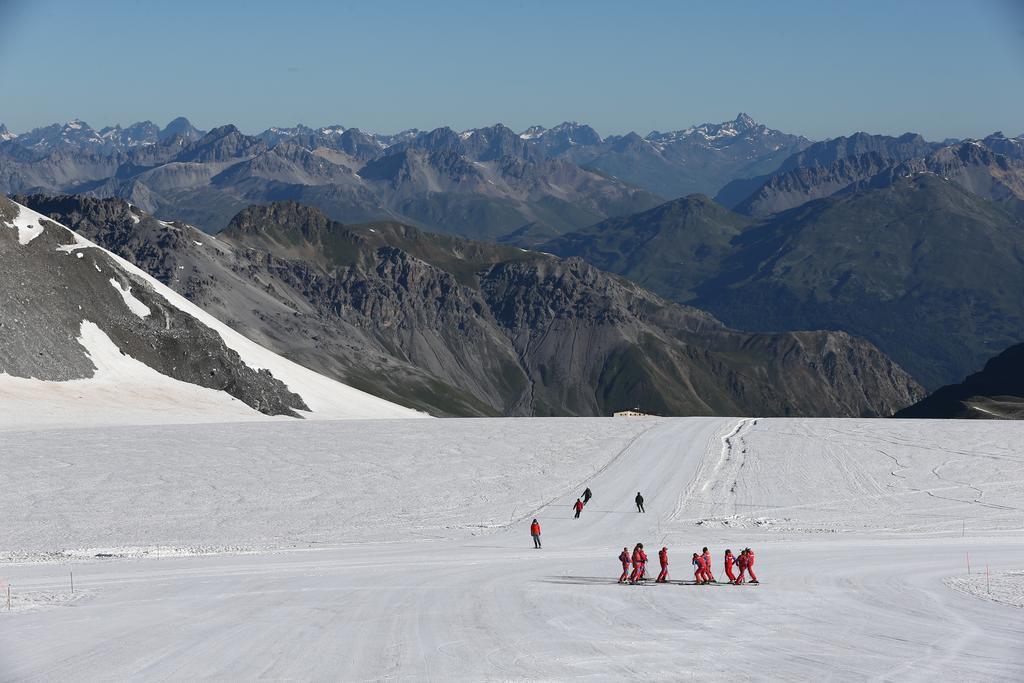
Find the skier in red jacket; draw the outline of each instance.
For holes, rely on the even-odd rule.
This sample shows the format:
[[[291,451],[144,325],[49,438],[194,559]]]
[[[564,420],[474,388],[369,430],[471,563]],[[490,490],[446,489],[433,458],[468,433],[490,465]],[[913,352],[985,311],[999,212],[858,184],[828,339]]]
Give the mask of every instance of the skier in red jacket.
[[[753,570],[755,559],[754,551],[748,547],[746,550],[747,564],[746,569],[750,576],[751,580],[750,582],[757,585],[759,582],[756,575]]]
[[[695,582],[698,586],[707,582],[706,575],[706,563],[702,555],[695,553],[693,555],[692,564],[695,568],[694,572]]]
[[[668,560],[668,556],[667,547],[663,547],[659,552],[659,559],[661,571],[655,582],[664,583],[667,581],[669,561]]]
[[[578,519],[585,505],[579,497],[573,506],[575,513],[574,519]]]
[[[733,567],[735,563],[735,558],[732,553],[731,549],[726,549],[724,558],[725,572],[731,585],[736,583],[736,577],[733,570]]]
[[[624,547],[618,558],[622,565],[622,573],[619,579],[619,583],[625,583],[629,576],[630,572],[631,556],[627,547]]]
[[[739,568],[739,573],[735,582],[737,586],[745,582],[745,574],[747,567],[748,558],[747,557],[747,551],[743,550],[737,558],[736,563]]]
[[[541,528],[537,519],[533,519],[530,529],[531,537],[532,535],[535,545],[535,549],[541,549]]]
[[[712,582],[716,582],[711,569],[712,565],[712,559],[709,551],[707,547],[703,547],[702,556],[705,562],[707,573],[707,578]]]
[[[647,556],[643,549],[642,543],[638,543],[635,547],[632,556],[633,570],[630,576],[630,583],[635,584],[643,578]]]

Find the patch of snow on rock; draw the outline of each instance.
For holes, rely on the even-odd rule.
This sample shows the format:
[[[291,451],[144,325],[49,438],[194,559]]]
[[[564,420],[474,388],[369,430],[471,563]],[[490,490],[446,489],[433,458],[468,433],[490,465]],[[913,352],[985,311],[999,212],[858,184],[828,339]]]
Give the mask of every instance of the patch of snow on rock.
[[[152,313],[151,309],[148,306],[131,294],[131,286],[123,289],[115,278],[110,278],[110,283],[119,293],[130,310],[139,317],[144,319]]]
[[[44,228],[41,222],[42,216],[37,213],[19,205],[16,205],[19,210],[18,214],[13,220],[13,228],[18,231],[18,240],[21,245],[27,245],[34,239],[44,232]]]

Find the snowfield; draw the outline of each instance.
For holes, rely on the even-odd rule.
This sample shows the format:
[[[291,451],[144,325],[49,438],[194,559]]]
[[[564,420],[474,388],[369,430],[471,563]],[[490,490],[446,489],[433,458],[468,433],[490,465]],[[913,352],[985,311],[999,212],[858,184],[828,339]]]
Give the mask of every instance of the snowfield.
[[[4,475],[1,579],[12,586],[13,610],[0,612],[0,679],[74,679],[591,680],[937,680],[1016,681],[1024,679],[1024,425],[1013,422],[690,418],[686,419],[532,419],[234,423],[67,429],[22,429],[0,432],[0,469]],[[720,578],[723,549],[755,548],[761,586],[693,586],[688,557],[707,545]],[[654,564],[661,545],[670,548],[670,585],[617,586],[619,551],[643,541]],[[586,485],[595,495],[577,521],[569,508]],[[542,522],[544,549],[534,550],[527,530],[533,516]],[[639,489],[646,498],[647,514],[638,514],[632,500]]]

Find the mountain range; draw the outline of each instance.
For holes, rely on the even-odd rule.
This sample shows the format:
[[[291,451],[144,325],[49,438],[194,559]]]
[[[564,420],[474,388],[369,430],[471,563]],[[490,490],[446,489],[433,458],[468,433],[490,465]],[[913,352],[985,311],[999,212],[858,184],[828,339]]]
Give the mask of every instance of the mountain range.
[[[202,132],[182,118],[163,129],[148,123],[94,130],[78,120],[16,136],[0,130],[0,189],[124,199],[139,220],[179,221],[276,259],[301,262],[309,278],[330,289],[336,319],[308,322],[318,340],[334,339],[329,368],[314,360],[318,341],[290,346],[276,323],[263,325],[238,311],[262,310],[250,293],[234,312],[227,297],[217,312],[280,351],[332,375],[365,387],[390,363],[405,363],[397,377],[416,377],[421,398],[443,388],[447,403],[418,398],[408,404],[445,414],[600,414],[617,402],[596,399],[606,379],[592,377],[596,363],[609,363],[608,346],[592,346],[586,363],[571,362],[572,378],[545,387],[543,377],[560,358],[531,359],[522,343],[544,320],[503,325],[495,313],[507,304],[493,278],[514,273],[541,288],[551,279],[590,301],[658,300],[642,310],[677,311],[669,301],[709,312],[723,329],[774,335],[805,330],[836,330],[870,341],[930,390],[959,380],[1003,349],[1021,341],[1024,293],[1024,136],[930,142],[913,133],[897,136],[856,133],[818,142],[773,130],[740,113],[734,120],[663,133],[602,137],[590,126],[573,122],[516,133],[501,124],[460,132],[445,128],[378,136],[342,126],[275,128],[250,136],[229,125]],[[477,312],[473,325],[429,312],[436,304],[416,300],[380,274],[390,268],[377,252],[386,246],[433,267],[427,280],[450,277],[466,290],[445,300]],[[382,330],[370,313],[353,328],[351,299],[359,281],[402,301],[399,318],[415,329],[434,328],[430,341]],[[639,328],[659,339],[679,339],[686,328],[673,315],[635,317],[637,305],[627,303],[629,333],[615,333],[638,349]],[[735,410],[735,396],[704,404],[674,381],[659,387],[658,411],[671,412]],[[272,223],[281,234],[302,234],[304,225],[330,224],[299,250],[292,237],[274,241],[258,231],[240,232],[244,217],[277,206]],[[340,235],[387,235],[356,261],[327,262],[319,252]],[[159,270],[186,257],[161,253],[167,236],[145,232],[147,254],[121,254]],[[228,273],[255,267],[218,261],[198,270],[226,282]],[[681,360],[653,357],[644,350],[643,365],[654,373]],[[483,361],[462,333],[497,344]],[[439,264],[423,257],[422,245],[459,255]],[[303,310],[310,302],[288,296],[283,311]],[[515,372],[484,366],[495,359],[514,360]],[[70,199],[47,211],[74,223],[62,208]],[[562,317],[562,307],[543,299],[543,307]],[[557,394],[567,384],[583,398]],[[609,272],[639,284],[635,291]],[[704,189],[666,202],[661,197]],[[399,401],[400,382],[386,395]],[[43,196],[22,199],[43,207]],[[95,220],[97,240],[107,230]]]
[[[213,234],[222,229],[236,212],[252,204],[290,199],[319,208],[337,221],[397,220],[435,231],[489,239],[520,230],[543,239],[602,220],[650,208],[669,198],[695,192],[712,193],[734,178],[772,172],[784,158],[812,143],[803,137],[777,132],[741,113],[735,120],[719,124],[704,124],[676,131],[602,137],[586,124],[566,123],[547,129],[537,126],[518,134],[501,124],[460,132],[443,127],[429,131],[409,130],[393,135],[371,134],[343,126],[271,128],[257,135],[246,135],[230,124],[202,132],[180,117],[162,129],[149,121],[97,130],[79,120],[42,127],[21,135],[6,133],[0,138],[0,193],[80,193],[100,197],[121,197],[161,218],[186,220]]]
[[[1019,341],[1024,321],[1024,222],[1005,206],[963,189],[957,182],[926,172],[895,179],[886,186],[829,196],[762,219],[737,214],[703,196],[690,196],[630,217],[609,220],[582,231],[564,235],[537,248],[567,257],[581,257],[602,268],[629,278],[667,298],[706,309],[733,327],[755,330],[841,329],[873,341],[927,387],[935,388],[964,376],[998,351]]]
[[[441,415],[602,415],[632,405],[661,414],[888,415],[924,395],[919,385],[871,344],[841,332],[752,334],[731,330],[706,312],[662,300],[632,282],[603,272],[581,260],[425,232],[415,227],[392,222],[346,224],[330,220],[321,211],[286,201],[241,211],[215,239],[186,224],[162,222],[121,200],[35,196],[23,200],[130,261],[244,335],[312,369],[395,402]]]

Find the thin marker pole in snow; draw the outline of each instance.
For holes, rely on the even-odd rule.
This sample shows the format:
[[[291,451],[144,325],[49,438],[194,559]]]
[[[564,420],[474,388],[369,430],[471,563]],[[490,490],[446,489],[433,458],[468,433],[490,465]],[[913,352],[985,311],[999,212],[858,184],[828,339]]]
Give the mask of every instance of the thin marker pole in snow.
[[[966,553],[967,563],[968,574],[970,575],[971,573],[969,557],[969,553]]]
[[[73,570],[70,570],[70,574],[71,594],[73,595],[74,591]]]
[[[989,565],[986,565],[986,580],[987,592],[991,594],[990,587],[990,580]]]
[[[7,603],[7,607],[8,611],[11,611],[11,594],[10,587],[8,584],[7,589],[7,595],[6,599]]]

